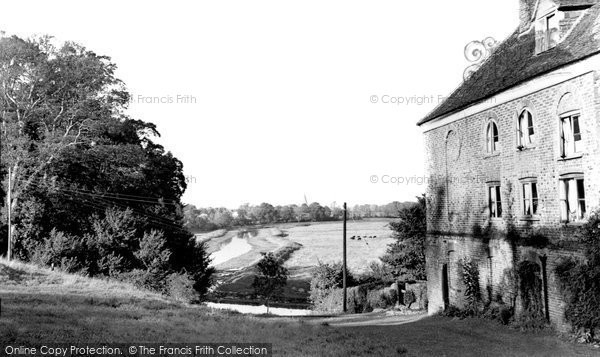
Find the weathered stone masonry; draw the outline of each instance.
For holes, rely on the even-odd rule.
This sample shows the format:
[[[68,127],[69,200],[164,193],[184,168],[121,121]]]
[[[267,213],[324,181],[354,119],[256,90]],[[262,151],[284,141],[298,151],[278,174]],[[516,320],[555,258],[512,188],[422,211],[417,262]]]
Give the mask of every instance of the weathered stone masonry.
[[[426,170],[429,176],[427,210],[427,265],[429,312],[436,313],[451,305],[462,307],[465,301],[461,264],[465,259],[477,263],[483,299],[513,306],[517,315],[527,310],[525,304],[535,301],[534,314],[541,314],[561,329],[565,329],[564,308],[554,269],[564,257],[584,255],[576,233],[588,214],[600,205],[600,0],[520,0],[520,24],[513,34],[495,48],[487,60],[441,104],[419,122],[424,132],[426,151]],[[533,283],[521,286],[516,271],[521,269]],[[533,124],[518,119],[525,108],[531,115]],[[532,206],[537,193],[537,213],[524,209]],[[519,140],[535,132],[532,140]],[[496,148],[491,144],[497,136]]]
[[[564,325],[561,301],[553,270],[561,257],[580,253],[573,233],[577,224],[561,224],[559,202],[559,176],[566,173],[581,172],[585,178],[585,189],[588,206],[597,207],[600,200],[600,154],[598,142],[600,127],[597,114],[600,110],[598,72],[591,72],[579,77],[432,130],[425,133],[427,171],[432,178],[428,188],[428,244],[427,255],[429,311],[434,313],[445,307],[441,277],[446,263],[448,273],[449,303],[460,307],[464,300],[459,263],[459,259],[474,258],[479,262],[482,290],[485,298],[501,293],[505,301],[513,299],[518,303],[517,292],[507,287],[506,276],[517,261],[530,260],[541,264],[544,259],[547,282],[545,297],[550,320],[560,326]],[[564,161],[560,156],[559,109],[562,99],[569,93],[580,103],[583,157]],[[517,150],[517,116],[523,108],[527,108],[534,114],[534,125],[537,138],[533,148]],[[541,230],[559,249],[539,249],[514,245],[505,237],[509,225],[525,236]],[[537,178],[539,201],[539,213],[534,220],[522,217],[522,178]],[[487,191],[489,182],[500,182],[503,208],[502,218],[490,218]],[[485,146],[485,128],[490,120],[495,120],[499,130],[499,148],[497,153],[487,154]],[[477,237],[477,233],[486,229],[497,232],[490,237]]]
[[[564,257],[584,255],[576,233],[588,214],[600,205],[600,0],[520,0],[519,26],[513,34],[495,48],[488,59],[440,105],[418,123],[424,131],[426,154],[426,170],[430,178],[427,190],[427,265],[429,312],[433,314],[451,305],[463,307],[466,299],[462,275],[462,262],[468,260],[477,263],[483,300],[502,303],[514,307],[517,314],[524,313],[527,303],[535,301],[535,314],[542,314],[560,329],[565,329],[564,308],[554,269]],[[517,274],[519,269],[528,274],[533,284],[521,287]],[[519,117],[525,108],[531,114],[533,127],[525,120],[520,122]],[[537,213],[524,209],[532,206],[537,197]],[[535,134],[531,143],[520,138]],[[495,136],[498,140],[495,148],[491,144]]]

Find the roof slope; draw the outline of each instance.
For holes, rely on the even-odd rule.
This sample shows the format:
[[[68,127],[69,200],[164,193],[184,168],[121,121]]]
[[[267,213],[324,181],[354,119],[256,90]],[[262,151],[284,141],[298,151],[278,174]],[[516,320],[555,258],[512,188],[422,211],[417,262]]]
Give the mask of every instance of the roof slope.
[[[435,119],[461,110],[469,106],[486,99],[535,77],[569,64],[583,59],[600,51],[600,4],[592,7],[584,14],[579,22],[568,36],[554,48],[539,54],[535,56],[535,32],[532,30],[520,36],[518,29],[508,38],[496,48],[488,60],[468,80],[463,83],[443,102],[424,118],[418,122],[419,126]]]

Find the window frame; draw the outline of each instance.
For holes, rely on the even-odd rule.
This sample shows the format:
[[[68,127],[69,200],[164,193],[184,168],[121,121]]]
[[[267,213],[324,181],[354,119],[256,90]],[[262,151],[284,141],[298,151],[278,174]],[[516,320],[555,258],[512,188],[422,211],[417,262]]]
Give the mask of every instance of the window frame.
[[[490,156],[498,154],[500,151],[500,134],[499,127],[497,123],[494,119],[490,119],[486,122],[484,134],[485,136],[484,140],[485,146],[485,153]]]
[[[545,39],[546,43],[545,44],[546,50],[550,50],[558,45],[559,39],[556,39],[556,41],[552,38],[553,34],[553,29],[560,30],[560,25],[557,11],[553,11],[544,17],[545,19]],[[551,23],[552,20],[557,21],[556,24]],[[558,25],[556,27],[552,25]]]
[[[534,147],[536,143],[535,117],[532,110],[527,107],[521,109],[518,113],[517,118],[517,149],[522,150],[528,148]],[[523,119],[527,119],[527,127],[523,130]],[[530,115],[524,118],[523,116],[526,112]]]
[[[583,140],[581,120],[582,116],[580,110],[575,110],[573,111],[565,112],[559,116],[559,142],[560,156],[562,159],[566,159],[580,156],[582,153]],[[565,132],[567,120],[569,125],[568,129],[569,133]],[[578,131],[573,130],[577,126]]]
[[[536,46],[535,53],[539,54],[554,48],[560,43],[560,28],[561,14],[556,6],[552,6],[544,11],[540,11],[543,15],[536,17],[535,24],[536,40]]]
[[[560,219],[561,223],[577,223],[586,221],[588,210],[586,199],[587,199],[585,185],[586,181],[583,173],[562,174],[559,178],[559,199]],[[571,186],[574,190],[574,194],[571,197]],[[576,205],[575,210],[571,207],[573,203]]]
[[[531,218],[538,217],[540,208],[539,187],[537,178],[526,178],[520,180],[522,192],[521,201],[522,204],[521,209],[521,213],[522,217],[527,218]],[[528,208],[528,204],[529,202],[530,213],[527,212]]]
[[[502,199],[501,184],[498,180],[493,182],[487,182],[487,196],[489,216],[492,219],[502,219],[503,211]]]

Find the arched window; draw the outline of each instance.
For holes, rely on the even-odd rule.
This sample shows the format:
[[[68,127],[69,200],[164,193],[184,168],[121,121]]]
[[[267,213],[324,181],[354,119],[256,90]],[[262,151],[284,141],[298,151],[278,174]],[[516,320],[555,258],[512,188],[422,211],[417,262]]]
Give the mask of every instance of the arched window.
[[[535,142],[535,132],[533,122],[533,115],[529,110],[525,109],[520,113],[518,120],[518,147],[521,149],[531,145]]]
[[[497,152],[499,147],[499,134],[497,125],[494,121],[490,120],[486,128],[486,150],[488,154],[492,154]]]

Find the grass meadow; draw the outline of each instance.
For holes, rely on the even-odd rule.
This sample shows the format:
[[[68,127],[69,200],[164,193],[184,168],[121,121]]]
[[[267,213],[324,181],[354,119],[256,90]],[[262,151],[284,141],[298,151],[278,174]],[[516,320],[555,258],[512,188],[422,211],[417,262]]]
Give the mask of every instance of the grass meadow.
[[[0,318],[0,346],[12,345],[25,346],[44,343],[94,344],[187,343],[271,343],[276,356],[472,356],[598,356],[597,350],[563,341],[550,332],[523,334],[489,321],[475,319],[459,320],[438,317],[426,318],[412,323],[385,326],[331,327],[318,317],[297,318],[254,317],[172,302],[158,295],[138,290],[127,284],[103,280],[97,280],[0,260],[0,297],[2,301],[2,312]]]
[[[343,227],[342,222],[317,222],[319,223],[281,224],[256,229],[251,236],[245,235],[252,249],[227,261],[219,263],[216,267],[219,271],[217,275],[219,298],[213,301],[241,302],[253,294],[252,284],[254,272],[251,268],[262,258],[262,253],[277,252],[292,246],[298,246],[286,260],[285,265],[291,273],[282,298],[288,305],[292,304],[296,307],[306,307],[313,269],[321,262],[330,263],[342,261],[342,247]],[[385,253],[388,245],[393,241],[392,232],[388,226],[389,219],[373,219],[369,220],[349,221],[347,227],[347,250],[349,270],[355,274],[364,273],[372,262],[378,262],[380,257]],[[209,252],[215,252],[222,248],[227,249],[227,245],[233,238],[238,236],[239,230],[233,230],[228,232],[218,231],[197,236],[199,239],[206,242]],[[282,235],[273,235],[274,231]]]
[[[301,244],[302,248],[294,252],[285,264],[289,268],[303,268],[316,266],[319,261],[330,263],[342,260],[342,222],[295,223],[282,224],[256,229],[251,237],[247,239],[253,250],[216,266],[220,270],[236,270],[245,268],[257,262],[262,257],[261,253],[273,252],[294,242]],[[347,227],[347,241],[348,265],[350,270],[357,273],[363,273],[368,267],[369,263],[376,261],[384,254],[389,244],[393,241],[392,232],[388,226],[390,219],[367,219],[369,220],[349,221]],[[206,242],[209,253],[213,253],[225,247],[241,231],[237,230],[225,231],[221,230],[209,233],[197,235],[197,240]],[[276,236],[272,234],[273,230],[283,232],[285,236]],[[361,240],[350,238],[360,236]]]
[[[287,231],[289,240],[302,244],[304,248],[294,253],[286,263],[287,267],[305,267],[316,266],[319,261],[326,263],[338,262],[342,260],[342,245],[343,227],[342,222],[328,222],[324,223],[312,224],[308,226],[298,226],[290,227]],[[388,245],[393,242],[392,232],[388,226],[389,220],[376,219],[372,220],[349,221],[347,225],[347,258],[349,270],[355,273],[364,273],[371,262],[379,262],[381,257],[386,251]],[[349,238],[354,237],[360,236],[361,240]],[[365,237],[377,237],[375,238],[363,238]]]

